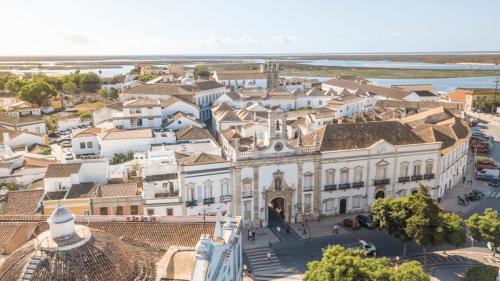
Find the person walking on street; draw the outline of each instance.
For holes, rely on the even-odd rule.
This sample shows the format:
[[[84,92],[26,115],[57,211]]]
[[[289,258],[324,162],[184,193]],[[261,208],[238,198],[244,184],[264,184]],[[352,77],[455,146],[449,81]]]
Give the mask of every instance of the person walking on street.
[[[335,223],[333,227],[333,230],[335,234],[339,234],[338,233],[339,228],[338,223]]]
[[[277,231],[279,235],[280,232],[280,226],[277,226]]]
[[[268,262],[269,262],[271,258],[271,252],[269,251],[267,252],[267,256]]]

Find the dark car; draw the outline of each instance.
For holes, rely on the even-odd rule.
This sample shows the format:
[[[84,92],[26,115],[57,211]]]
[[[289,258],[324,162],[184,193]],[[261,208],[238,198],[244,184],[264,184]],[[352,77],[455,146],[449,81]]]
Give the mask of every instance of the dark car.
[[[354,218],[359,222],[360,225],[369,229],[373,229],[374,227],[372,220],[368,216],[364,215],[358,215]]]
[[[358,221],[347,218],[343,220],[343,225],[346,227],[348,227],[352,229],[359,229],[360,227],[360,225]]]

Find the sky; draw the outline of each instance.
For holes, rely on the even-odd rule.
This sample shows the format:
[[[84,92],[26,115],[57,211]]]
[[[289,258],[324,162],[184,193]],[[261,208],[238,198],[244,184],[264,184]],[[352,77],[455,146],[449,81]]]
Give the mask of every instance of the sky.
[[[27,55],[158,55],[181,54],[263,54],[286,53],[342,53],[500,51],[500,0],[494,0],[335,0],[310,0],[306,1],[282,0],[124,0],[117,1],[104,0],[0,0],[0,27],[0,56]]]

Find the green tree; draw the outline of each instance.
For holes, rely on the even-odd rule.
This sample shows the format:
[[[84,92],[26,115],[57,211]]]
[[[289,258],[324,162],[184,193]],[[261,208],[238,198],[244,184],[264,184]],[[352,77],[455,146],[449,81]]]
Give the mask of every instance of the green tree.
[[[407,198],[408,202],[408,206],[413,212],[410,218],[406,222],[406,232],[413,237],[417,244],[423,247],[424,261],[424,265],[426,262],[426,251],[428,247],[438,245],[444,243],[444,230],[439,215],[441,211],[438,205],[433,200],[428,193],[426,187],[420,186],[419,191]]]
[[[402,280],[407,281],[427,281],[431,279],[424,271],[421,265],[417,262],[412,262],[407,264],[403,264],[397,267],[392,265],[390,261],[386,258],[366,258],[363,252],[346,249],[338,245],[324,250],[322,259],[318,261],[309,262],[307,266],[308,268],[304,276],[304,280],[309,281],[379,281],[398,281]]]
[[[469,231],[471,236],[478,241],[485,241],[493,243],[493,249],[492,254],[494,257],[496,253],[496,249],[500,244],[500,219],[497,212],[490,208],[487,208],[482,215],[477,214],[473,214],[466,222]]]
[[[8,80],[5,84],[5,89],[11,92],[19,93],[20,89],[28,83],[29,83],[28,80],[22,79],[16,77]]]
[[[9,73],[0,73],[0,90],[5,90],[6,88],[6,84],[9,80],[17,78]]]
[[[119,96],[118,91],[116,88],[110,88],[108,95],[107,99],[108,98],[110,100],[114,100],[118,99]]]
[[[63,91],[67,93],[71,94],[76,92],[78,88],[78,86],[75,82],[71,81],[66,81],[62,86]]]
[[[193,71],[194,77],[195,79],[202,78],[208,79],[210,76],[210,72],[206,67],[200,66],[196,66]]]
[[[383,230],[392,236],[400,240],[403,246],[403,252],[402,256],[405,257],[407,252],[407,243],[412,240],[412,236],[406,233],[406,222],[410,217],[412,213],[408,208],[407,200],[395,198],[380,198],[375,201],[372,206],[371,209],[372,218],[375,226]]]
[[[89,92],[95,92],[99,89],[100,85],[100,79],[98,75],[92,72],[88,73],[82,74],[81,82],[81,86],[82,90]]]
[[[79,116],[82,119],[87,120],[92,119],[92,112],[90,111],[84,111],[86,112],[81,112]]]
[[[391,280],[398,281],[407,281],[426,280],[430,280],[430,276],[425,272],[422,266],[419,262],[415,261],[411,261],[401,264],[403,265],[398,266],[394,273],[393,278],[391,278]]]
[[[444,233],[445,233],[444,238],[445,242],[448,244],[456,247],[464,245],[466,241],[466,226],[464,221],[458,215],[450,213],[440,213],[440,219],[442,222]]]
[[[147,82],[160,76],[161,75],[153,74],[145,74],[138,77],[139,82],[140,81],[143,82]]]
[[[49,98],[56,95],[56,89],[51,85],[45,82],[35,81],[36,82],[31,82],[25,85],[19,90],[20,98],[21,99],[29,102],[34,103],[40,106],[48,102]]]

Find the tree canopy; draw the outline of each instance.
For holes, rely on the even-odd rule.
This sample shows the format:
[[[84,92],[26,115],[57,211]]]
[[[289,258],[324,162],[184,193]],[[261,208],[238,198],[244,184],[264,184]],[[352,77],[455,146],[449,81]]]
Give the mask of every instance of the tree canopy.
[[[465,241],[465,224],[459,216],[454,214],[444,213],[437,204],[431,197],[424,186],[420,186],[418,192],[409,196],[402,198],[391,198],[377,199],[372,206],[372,215],[375,225],[386,231],[389,234],[399,239],[403,244],[403,257],[406,253],[406,243],[413,240],[423,248],[425,262],[426,250],[427,247],[434,246],[447,243],[454,246],[464,245]]]
[[[57,93],[56,89],[51,85],[46,82],[40,81],[35,81],[30,83],[26,84],[19,89],[19,96],[22,100],[37,104],[39,106],[47,103],[51,96],[55,96]]]
[[[139,81],[143,82],[147,82],[160,76],[161,75],[155,74],[145,74],[138,77],[138,79]]]
[[[487,208],[482,215],[474,214],[467,219],[466,223],[471,236],[473,238],[478,241],[485,241],[493,243],[493,248],[492,255],[495,256],[495,249],[500,246],[500,219],[497,212],[490,208]]]
[[[201,66],[196,66],[193,71],[194,77],[195,79],[202,78],[209,78],[210,76],[210,72],[208,68]]]
[[[344,248],[339,245],[327,248],[323,253],[323,258],[319,261],[308,262],[308,269],[304,276],[304,280],[309,281],[397,281],[426,281],[430,280],[430,276],[426,274],[420,263],[416,261],[405,263],[399,266],[391,264],[390,260],[386,258],[367,258],[362,252]]]

